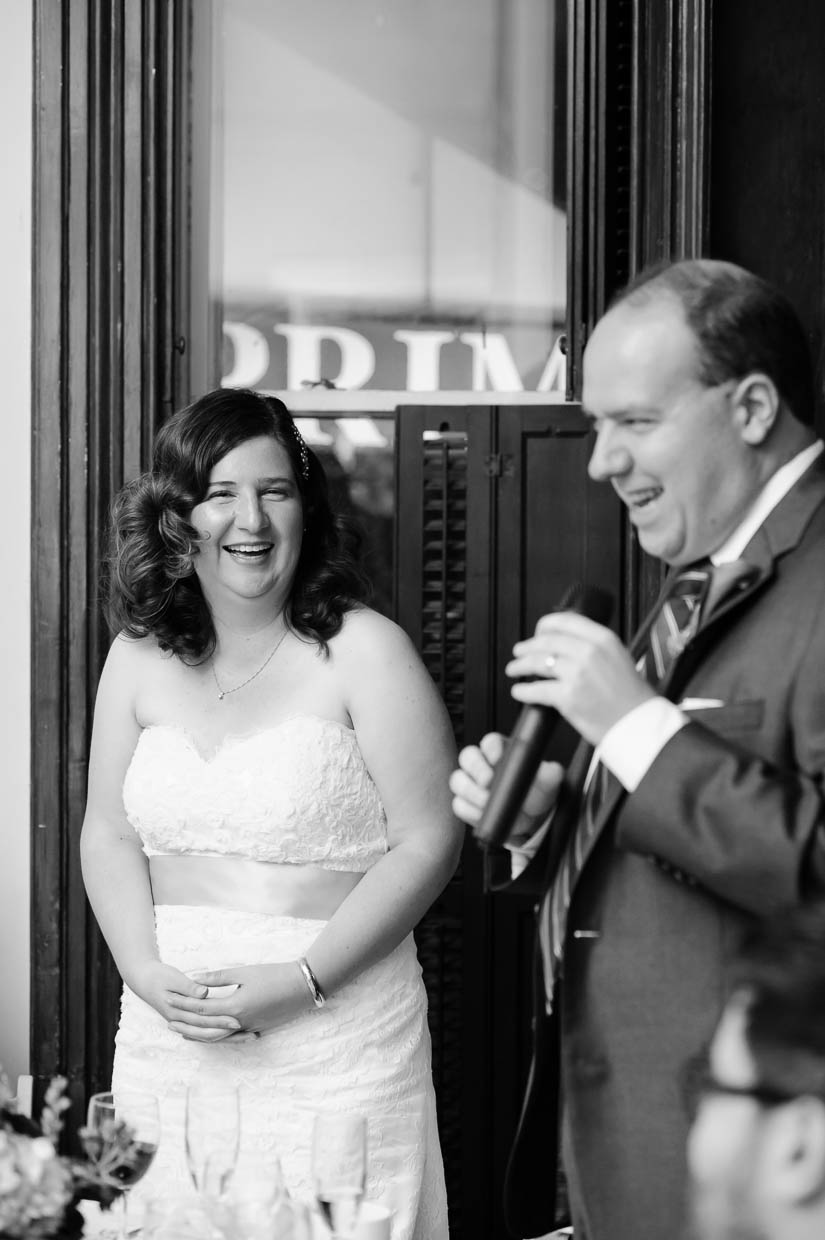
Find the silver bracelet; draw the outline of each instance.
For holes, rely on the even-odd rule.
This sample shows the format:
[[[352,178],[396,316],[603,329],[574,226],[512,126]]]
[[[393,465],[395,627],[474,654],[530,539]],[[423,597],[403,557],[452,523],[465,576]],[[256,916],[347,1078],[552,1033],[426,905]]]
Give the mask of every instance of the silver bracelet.
[[[326,1003],[326,997],[314,973],[305,958],[301,957],[296,962],[301,972],[312,997],[314,1003],[317,1008],[321,1008]]]

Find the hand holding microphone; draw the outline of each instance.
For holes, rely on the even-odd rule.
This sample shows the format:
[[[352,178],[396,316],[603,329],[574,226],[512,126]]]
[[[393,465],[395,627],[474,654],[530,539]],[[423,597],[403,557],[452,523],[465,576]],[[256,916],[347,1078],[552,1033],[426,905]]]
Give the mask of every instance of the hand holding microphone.
[[[452,805],[455,815],[470,826],[475,834],[484,812],[495,770],[503,755],[508,738],[499,733],[489,733],[482,738],[477,745],[467,746],[458,754],[459,768],[451,775],[450,786],[454,794]],[[564,776],[564,768],[559,762],[541,762],[525,798],[514,818],[506,840],[508,847],[516,847],[530,839],[541,822],[554,807]]]
[[[499,758],[500,743],[495,734],[485,738],[479,750],[465,749],[460,757],[462,769],[453,776],[451,786],[456,794],[455,811],[470,822],[479,841],[485,847],[499,845],[509,838],[523,809],[530,818],[532,808],[538,813],[552,805],[561,782],[562,768],[555,764],[544,764],[538,786],[532,791],[533,807],[527,802],[548,742],[558,718],[558,711],[545,705],[527,703],[522,709],[511,737],[505,742]],[[575,612],[601,625],[608,623],[613,601],[604,590],[576,585],[568,589],[555,612]],[[488,763],[494,767],[488,798],[479,819],[477,810],[489,775]]]

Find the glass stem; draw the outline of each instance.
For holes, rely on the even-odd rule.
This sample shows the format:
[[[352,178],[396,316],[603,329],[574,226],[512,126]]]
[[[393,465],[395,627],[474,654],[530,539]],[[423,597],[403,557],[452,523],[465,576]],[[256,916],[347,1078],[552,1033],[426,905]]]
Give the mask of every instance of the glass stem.
[[[126,1191],[121,1191],[117,1199],[113,1208],[117,1209],[118,1213],[118,1217],[117,1234],[118,1240],[127,1240],[127,1224],[126,1203],[127,1195]]]

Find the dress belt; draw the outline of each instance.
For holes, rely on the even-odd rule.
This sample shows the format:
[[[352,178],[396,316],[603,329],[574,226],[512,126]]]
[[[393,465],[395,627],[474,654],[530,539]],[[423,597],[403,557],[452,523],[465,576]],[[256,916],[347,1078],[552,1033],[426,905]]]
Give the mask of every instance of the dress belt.
[[[317,920],[328,920],[363,877],[362,873],[335,871],[312,865],[297,865],[263,862],[244,858],[182,854],[162,854],[149,857],[149,868],[154,904],[217,906],[250,912]]]

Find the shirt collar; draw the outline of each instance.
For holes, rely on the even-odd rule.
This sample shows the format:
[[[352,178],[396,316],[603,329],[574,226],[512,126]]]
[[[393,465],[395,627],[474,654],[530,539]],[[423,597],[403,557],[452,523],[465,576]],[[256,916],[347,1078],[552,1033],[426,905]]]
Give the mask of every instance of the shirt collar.
[[[823,440],[817,440],[795,456],[772,475],[759,494],[743,521],[724,543],[709,557],[714,565],[729,563],[740,558],[745,548],[771,512],[787,494],[802,475],[825,448]]]

